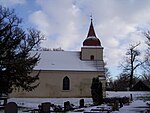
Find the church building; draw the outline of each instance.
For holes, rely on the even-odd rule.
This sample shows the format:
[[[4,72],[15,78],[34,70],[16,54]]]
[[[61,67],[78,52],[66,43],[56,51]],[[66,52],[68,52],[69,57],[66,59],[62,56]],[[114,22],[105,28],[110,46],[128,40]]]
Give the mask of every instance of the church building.
[[[40,69],[39,80],[39,86],[32,91],[30,92],[13,92],[10,97],[26,97],[33,98],[31,97],[38,98],[55,98],[59,97],[63,98],[68,97],[72,98],[79,97],[91,97],[91,88],[92,80],[94,77],[98,77],[102,84],[104,96],[105,94],[105,87],[106,81],[104,69],[103,52],[103,48],[99,39],[96,35],[93,24],[92,19],[91,20],[91,21],[89,29],[87,36],[83,42],[83,46],[82,46],[80,51],[31,51],[34,53],[38,52],[40,55],[40,60],[37,66],[35,66],[34,70],[31,76],[37,74]]]

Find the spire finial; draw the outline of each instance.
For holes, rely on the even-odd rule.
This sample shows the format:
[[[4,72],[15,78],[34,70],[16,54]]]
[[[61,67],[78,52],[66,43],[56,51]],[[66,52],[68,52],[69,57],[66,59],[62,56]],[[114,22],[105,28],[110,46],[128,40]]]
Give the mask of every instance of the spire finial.
[[[91,12],[90,19],[91,17],[91,23],[93,19],[92,14]]]
[[[87,37],[91,37],[92,36],[96,37],[95,30],[94,29],[92,19],[93,21],[92,15],[93,14],[90,15],[91,21],[91,22],[89,30]]]

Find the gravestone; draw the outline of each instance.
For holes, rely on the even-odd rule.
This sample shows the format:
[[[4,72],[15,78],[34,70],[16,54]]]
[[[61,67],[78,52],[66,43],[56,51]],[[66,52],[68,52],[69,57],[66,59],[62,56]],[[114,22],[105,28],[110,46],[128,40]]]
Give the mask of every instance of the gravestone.
[[[133,101],[133,97],[131,93],[130,96],[130,101]]]
[[[84,107],[84,99],[81,99],[80,102],[80,107],[79,105],[80,108]]]
[[[65,101],[67,102],[64,102],[64,111],[68,111],[72,109],[72,107],[69,101]]]
[[[120,97],[119,102],[120,108],[123,107],[122,97],[121,99]]]
[[[42,103],[41,106],[41,112],[44,113],[50,113],[50,109],[51,103],[49,102],[44,102],[46,103]]]
[[[115,100],[114,104],[113,102],[112,110],[114,111],[118,111],[119,110],[118,105],[119,101],[118,103],[118,100]]]
[[[9,102],[9,103],[5,105],[5,109],[4,110],[5,112],[3,113],[18,113],[18,108],[16,103],[14,102]]]

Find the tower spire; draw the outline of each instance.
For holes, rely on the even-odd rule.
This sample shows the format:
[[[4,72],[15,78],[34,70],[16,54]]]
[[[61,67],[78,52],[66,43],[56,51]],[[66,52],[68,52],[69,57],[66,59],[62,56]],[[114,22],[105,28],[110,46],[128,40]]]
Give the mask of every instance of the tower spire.
[[[95,31],[93,26],[93,22],[92,21],[93,21],[92,16],[91,14],[90,18],[91,17],[91,22],[89,30],[87,37],[96,37]]]
[[[90,18],[91,16],[91,21],[88,33],[87,38],[85,40],[84,39],[83,46],[101,46],[101,42],[100,41],[96,36],[96,35],[93,25],[93,21],[92,23],[93,20],[91,15]]]

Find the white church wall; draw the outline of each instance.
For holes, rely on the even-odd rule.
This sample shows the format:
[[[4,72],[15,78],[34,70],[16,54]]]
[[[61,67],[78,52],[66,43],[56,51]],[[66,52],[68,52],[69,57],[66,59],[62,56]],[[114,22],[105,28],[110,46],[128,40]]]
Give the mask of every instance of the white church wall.
[[[92,47],[82,47],[81,50],[81,59],[84,60],[91,60],[90,56],[93,55],[94,56],[94,60],[103,60],[103,48],[101,47],[94,47],[96,48]]]
[[[45,98],[68,97],[91,97],[91,89],[90,89],[93,77],[96,77],[101,74],[102,76],[102,73],[94,72],[84,72],[66,71],[41,71],[40,76],[39,83],[40,83],[38,87],[34,90],[30,92],[20,92],[18,93],[17,91],[12,93],[10,96],[13,97],[18,97],[39,98]],[[63,78],[67,76],[70,80],[70,90],[64,90],[62,89],[63,85]],[[37,73],[36,70],[35,73]],[[103,85],[104,87],[104,84]]]

